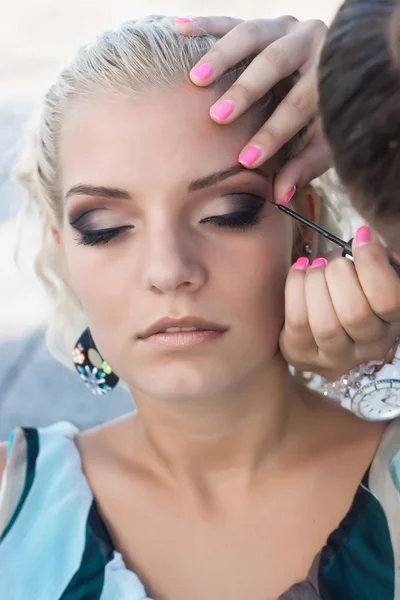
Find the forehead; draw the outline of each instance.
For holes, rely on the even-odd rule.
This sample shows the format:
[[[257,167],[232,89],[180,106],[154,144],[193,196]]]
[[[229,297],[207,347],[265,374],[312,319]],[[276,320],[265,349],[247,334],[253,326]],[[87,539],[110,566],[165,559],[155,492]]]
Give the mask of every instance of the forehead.
[[[77,100],[67,111],[63,120],[60,136],[60,160],[62,188],[80,181],[90,183],[102,180],[110,183],[118,177],[120,186],[122,180],[130,181],[133,177],[147,185],[153,182],[155,177],[175,177],[213,172],[218,168],[235,164],[239,152],[259,126],[252,114],[248,113],[229,126],[224,126],[214,123],[209,115],[209,109],[218,97],[214,90],[198,89],[193,86],[186,86],[158,91],[140,99],[121,96],[107,96]]]

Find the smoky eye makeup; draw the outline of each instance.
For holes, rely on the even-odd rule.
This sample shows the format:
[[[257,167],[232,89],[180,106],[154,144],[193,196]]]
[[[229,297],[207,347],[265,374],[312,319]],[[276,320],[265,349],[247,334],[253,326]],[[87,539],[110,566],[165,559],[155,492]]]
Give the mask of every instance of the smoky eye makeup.
[[[225,210],[219,214],[208,216],[202,219],[200,223],[213,225],[217,227],[235,229],[248,229],[255,226],[260,222],[261,214],[266,203],[266,199],[258,195],[246,193],[235,193],[224,198],[230,210]]]
[[[88,245],[93,246],[107,243],[129,229],[133,229],[134,225],[121,224],[121,218],[117,216],[114,212],[106,208],[98,208],[87,211],[76,218],[73,217],[69,222],[72,227],[78,232],[79,236],[75,238],[79,245]]]
[[[90,210],[86,210],[82,215],[82,213],[77,216],[72,215],[69,220],[69,224],[73,227],[80,230],[83,229],[85,230],[89,228],[95,229],[96,228],[101,228],[107,220],[109,222],[112,217],[112,211],[106,208],[95,208]]]
[[[267,201],[265,197],[253,193],[239,192],[234,192],[216,198],[214,206],[204,207],[203,212],[204,216],[198,222],[203,226],[219,228],[229,230],[247,230],[253,228],[260,222],[263,210]],[[76,240],[79,245],[93,246],[106,244],[130,230],[134,230],[134,225],[124,223],[119,214],[105,207],[88,210],[76,217],[72,214],[69,223],[78,233]]]

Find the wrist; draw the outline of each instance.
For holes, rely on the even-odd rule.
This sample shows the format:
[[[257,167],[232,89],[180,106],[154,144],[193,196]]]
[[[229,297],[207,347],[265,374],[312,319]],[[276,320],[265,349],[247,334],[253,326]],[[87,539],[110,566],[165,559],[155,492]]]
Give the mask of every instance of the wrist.
[[[395,344],[383,359],[370,361],[362,364],[351,370],[347,374],[332,382],[325,379],[322,383],[320,390],[326,396],[339,403],[343,407],[368,420],[390,420],[400,416],[400,350],[397,338]]]
[[[399,341],[396,340],[395,344],[389,351],[383,359],[370,361],[355,366],[350,369],[341,369],[337,370],[327,369],[323,369],[315,372],[328,382],[335,382],[346,376],[351,372],[358,369],[366,370],[368,375],[378,374],[384,366],[393,362],[399,347]]]

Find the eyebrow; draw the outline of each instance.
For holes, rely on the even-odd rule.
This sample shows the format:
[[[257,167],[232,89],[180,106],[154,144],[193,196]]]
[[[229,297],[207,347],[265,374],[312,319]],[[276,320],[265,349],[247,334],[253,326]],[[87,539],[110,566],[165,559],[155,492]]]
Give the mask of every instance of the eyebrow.
[[[120,199],[125,199],[130,200],[131,198],[130,194],[126,191],[118,188],[113,188],[102,186],[95,186],[87,184],[78,184],[78,185],[71,187],[65,195],[64,202],[67,202],[68,198],[74,195],[83,195],[99,197],[106,197]]]
[[[214,173],[199,179],[195,180],[190,183],[188,188],[190,192],[200,190],[215,185],[220,182],[231,177],[243,172],[250,173],[252,172],[262,176],[270,181],[270,177],[260,169],[248,169],[239,164],[238,164],[231,167]]]
[[[188,187],[189,193],[207,188],[236,175],[243,172],[250,173],[256,173],[269,181],[272,179],[267,174],[260,169],[248,169],[238,164],[233,166],[198,179],[191,182]],[[65,203],[72,195],[82,195],[98,197],[105,197],[119,199],[132,200],[131,196],[127,191],[122,189],[103,186],[95,186],[88,184],[79,184],[70,188],[66,194],[64,200]]]

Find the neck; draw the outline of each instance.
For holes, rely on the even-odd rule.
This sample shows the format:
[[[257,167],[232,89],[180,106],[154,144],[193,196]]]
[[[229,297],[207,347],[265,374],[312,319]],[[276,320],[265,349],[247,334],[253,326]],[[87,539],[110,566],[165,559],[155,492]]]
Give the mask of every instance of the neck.
[[[185,402],[162,402],[135,392],[134,396],[138,409],[138,425],[146,452],[173,477],[195,481],[203,488],[214,481],[235,477],[248,482],[265,463],[280,464],[298,451],[299,433],[307,411],[301,386],[289,375],[286,364],[278,355],[269,369],[255,375],[250,382],[244,382],[242,387],[223,396],[189,400]]]

